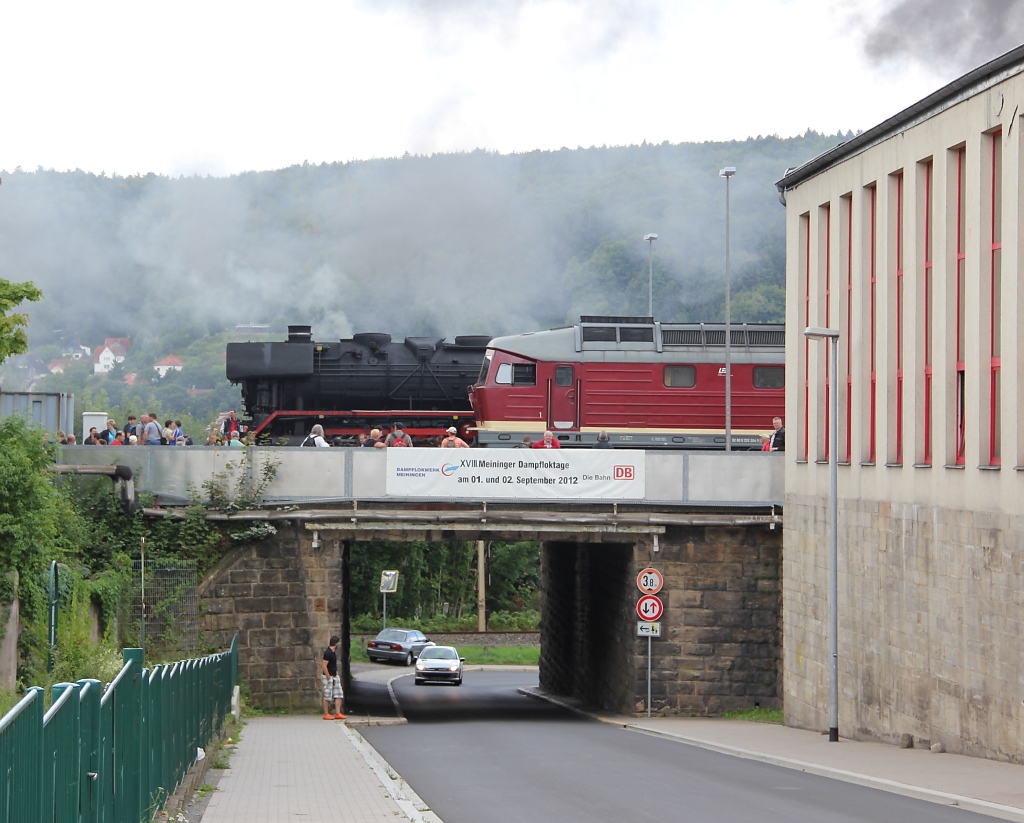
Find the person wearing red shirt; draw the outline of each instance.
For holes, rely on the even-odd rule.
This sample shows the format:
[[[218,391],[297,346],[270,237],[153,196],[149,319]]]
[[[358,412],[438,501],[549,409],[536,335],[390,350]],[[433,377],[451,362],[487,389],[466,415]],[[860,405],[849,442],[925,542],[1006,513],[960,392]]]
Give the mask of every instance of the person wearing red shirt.
[[[543,438],[532,445],[532,448],[537,449],[560,449],[560,444],[558,440],[553,437],[553,433],[549,430],[544,432]]]

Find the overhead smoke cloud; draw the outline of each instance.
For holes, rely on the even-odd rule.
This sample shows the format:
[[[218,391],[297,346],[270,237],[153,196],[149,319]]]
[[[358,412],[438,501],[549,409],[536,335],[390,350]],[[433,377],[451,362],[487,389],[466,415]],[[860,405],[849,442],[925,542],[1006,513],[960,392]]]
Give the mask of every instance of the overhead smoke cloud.
[[[864,49],[867,56],[875,61],[890,62],[914,61],[942,76],[959,74],[984,63],[1019,45],[1024,37],[1024,2],[1020,0],[897,0],[878,19],[867,25],[864,37]]]

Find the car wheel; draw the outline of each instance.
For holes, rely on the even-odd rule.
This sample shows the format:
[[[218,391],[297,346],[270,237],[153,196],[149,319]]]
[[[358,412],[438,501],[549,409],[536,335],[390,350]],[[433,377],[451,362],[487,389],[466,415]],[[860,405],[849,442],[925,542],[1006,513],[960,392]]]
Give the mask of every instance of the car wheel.
[[[407,654],[404,660],[404,666],[412,666],[414,659],[412,652],[410,650]]]
[[[460,679],[453,681],[454,685],[457,687],[462,685],[462,678],[458,678]]]
[[[414,685],[418,686],[423,685],[424,680],[417,678],[414,681]]]

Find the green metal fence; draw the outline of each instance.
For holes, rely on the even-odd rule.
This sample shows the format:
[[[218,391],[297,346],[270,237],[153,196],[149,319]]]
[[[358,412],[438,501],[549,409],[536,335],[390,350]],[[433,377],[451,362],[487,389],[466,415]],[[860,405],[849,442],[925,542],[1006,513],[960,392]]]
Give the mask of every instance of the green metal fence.
[[[142,649],[125,649],[123,669],[105,689],[96,679],[53,685],[51,707],[43,714],[43,689],[34,686],[0,722],[0,823],[138,823],[152,819],[195,762],[200,748],[206,747],[221,727],[231,707],[232,696],[237,683],[238,657],[236,636],[228,651],[202,658],[144,668]]]

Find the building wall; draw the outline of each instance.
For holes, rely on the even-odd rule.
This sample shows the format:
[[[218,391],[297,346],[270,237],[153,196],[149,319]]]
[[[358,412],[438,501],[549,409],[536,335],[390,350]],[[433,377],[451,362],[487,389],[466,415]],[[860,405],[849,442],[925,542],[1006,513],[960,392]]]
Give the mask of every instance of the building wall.
[[[1019,630],[1023,584],[1024,419],[1019,413],[1024,385],[1018,376],[1022,359],[1019,229],[1024,78],[1008,70],[1004,79],[960,94],[959,100],[787,191],[787,429],[784,590],[784,692],[787,723],[814,728],[827,727],[828,661],[828,400],[838,387],[840,735],[897,740],[903,732],[962,751],[1019,761],[1024,747],[1024,653]],[[827,347],[799,334],[808,324],[840,329],[838,376],[827,375]]]

